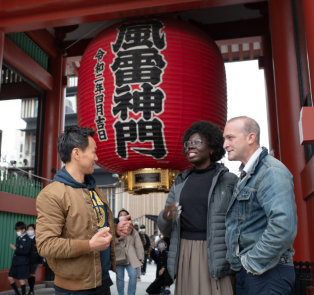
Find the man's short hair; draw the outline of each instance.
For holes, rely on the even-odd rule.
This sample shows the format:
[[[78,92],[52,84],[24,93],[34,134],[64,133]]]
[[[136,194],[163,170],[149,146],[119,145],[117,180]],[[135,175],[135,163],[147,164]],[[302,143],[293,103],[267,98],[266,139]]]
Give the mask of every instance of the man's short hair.
[[[26,223],[22,221],[18,221],[15,225],[15,230],[21,230],[25,229],[26,231]]]
[[[244,126],[242,132],[246,135],[250,134],[251,133],[255,133],[256,135],[255,143],[259,145],[260,143],[260,127],[258,123],[253,119],[249,117],[245,116],[238,116],[240,117],[235,117],[231,119],[226,123],[229,123],[237,120],[241,120],[244,122]]]
[[[77,126],[72,126],[74,127],[67,127],[57,141],[57,150],[63,163],[66,163],[71,161],[71,155],[72,151],[74,148],[78,148],[82,150],[84,152],[89,144],[88,137],[89,136],[93,137],[95,133],[95,130],[90,128],[86,128]]]

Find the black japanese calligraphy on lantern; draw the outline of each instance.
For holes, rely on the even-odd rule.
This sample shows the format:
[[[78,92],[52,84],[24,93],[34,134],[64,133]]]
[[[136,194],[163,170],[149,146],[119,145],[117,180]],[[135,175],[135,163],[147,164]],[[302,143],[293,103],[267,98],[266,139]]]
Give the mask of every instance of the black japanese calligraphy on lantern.
[[[166,157],[168,153],[164,135],[164,123],[158,116],[164,112],[166,95],[160,86],[167,63],[161,51],[166,48],[166,34],[161,30],[165,28],[163,23],[158,20],[150,20],[148,21],[128,23],[121,25],[118,29],[117,37],[115,42],[111,44],[112,51],[115,56],[110,67],[114,77],[115,85],[115,92],[113,95],[112,115],[117,118],[113,126],[115,133],[117,155],[123,159],[128,159],[128,143],[137,143],[142,144],[148,142],[152,143],[152,148],[131,147],[131,151],[158,159]],[[130,117],[130,112],[136,115],[141,114],[140,118],[136,120]],[[138,85],[140,89],[132,90],[132,85]]]
[[[127,86],[124,90],[129,92],[124,93],[118,96],[116,95],[113,96],[113,100],[115,104],[112,108],[112,113],[115,118],[118,114],[122,120],[128,119],[129,113],[129,109],[135,114],[141,113],[144,119],[148,120],[152,118],[153,114],[159,115],[163,112],[164,108],[163,104],[165,97],[163,90],[159,88],[155,89],[152,85],[148,83],[141,84],[142,91],[137,90],[130,92],[131,88]],[[120,93],[121,89],[118,88],[118,92]]]
[[[133,118],[127,121],[122,121],[119,119],[115,122],[113,126],[115,131],[116,141],[116,152],[118,156],[124,159],[128,159],[128,150],[127,143],[134,143],[138,141],[141,143],[145,143],[148,142],[152,143],[152,149],[149,149],[137,147],[132,147],[131,150],[141,154],[151,156],[156,159],[160,159],[164,158],[167,153],[163,131],[164,127],[163,123],[160,119],[155,117],[149,121],[142,119],[135,121]]]
[[[105,122],[106,120],[104,110],[104,106],[105,96],[104,91],[105,91],[103,83],[105,79],[103,75],[105,68],[105,63],[102,61],[104,56],[106,55],[106,52],[100,48],[97,51],[93,59],[97,59],[94,69],[95,78],[94,81],[94,91],[93,91],[95,103],[95,119],[94,121],[96,125],[98,137],[100,141],[107,141],[107,134],[105,128]]]

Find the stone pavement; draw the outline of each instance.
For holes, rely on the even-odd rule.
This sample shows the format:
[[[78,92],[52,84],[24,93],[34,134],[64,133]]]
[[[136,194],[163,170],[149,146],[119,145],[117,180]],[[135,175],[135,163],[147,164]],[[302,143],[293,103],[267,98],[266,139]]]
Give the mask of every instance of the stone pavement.
[[[149,265],[148,263],[147,267],[147,271],[146,275],[141,277],[141,281],[137,282],[137,286],[136,295],[144,295],[148,294],[145,291],[150,284],[150,283],[154,281],[156,273],[156,266],[154,265]],[[43,288],[35,290],[35,295],[54,295],[55,293],[53,288]],[[118,295],[116,284],[116,274],[110,271],[110,275],[112,280],[114,284],[110,289],[111,289],[111,295]],[[125,295],[127,295],[128,277],[127,272],[125,272]],[[173,286],[172,284],[171,289],[172,294],[174,294],[174,284]],[[6,294],[14,294],[14,292],[6,292]],[[2,291],[0,294],[1,295]]]

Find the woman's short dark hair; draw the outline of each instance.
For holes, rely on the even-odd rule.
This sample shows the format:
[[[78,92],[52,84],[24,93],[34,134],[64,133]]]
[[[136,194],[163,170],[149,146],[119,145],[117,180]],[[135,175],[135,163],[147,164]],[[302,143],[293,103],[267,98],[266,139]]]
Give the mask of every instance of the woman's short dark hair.
[[[209,147],[213,149],[213,153],[214,154],[210,155],[211,162],[215,162],[220,160],[225,154],[225,150],[223,147],[224,142],[223,133],[218,126],[208,121],[204,121],[200,120],[200,121],[194,123],[186,130],[184,135],[182,139],[182,143],[184,146],[184,142],[189,141],[189,139],[193,134],[198,133],[203,138],[207,141]],[[185,149],[183,146],[183,153],[185,156]]]
[[[78,148],[82,150],[84,152],[89,144],[88,137],[89,136],[93,137],[95,133],[95,130],[90,128],[86,128],[77,126],[72,126],[74,127],[67,127],[57,141],[57,150],[63,163],[66,163],[71,161],[71,155],[72,151],[74,148]]]
[[[31,227],[35,230],[36,230],[36,225],[34,224],[30,224],[27,226],[27,230],[30,226]]]
[[[15,225],[15,230],[21,230],[25,229],[26,231],[26,223],[22,221],[18,221]]]
[[[121,212],[124,212],[128,215],[130,215],[128,211],[124,209],[121,209],[118,214],[118,219]]]

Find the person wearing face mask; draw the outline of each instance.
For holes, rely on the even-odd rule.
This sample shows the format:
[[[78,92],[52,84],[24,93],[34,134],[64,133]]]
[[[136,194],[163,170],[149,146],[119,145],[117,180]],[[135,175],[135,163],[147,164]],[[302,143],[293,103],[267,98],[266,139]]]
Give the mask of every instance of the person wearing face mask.
[[[224,142],[223,133],[219,127],[207,121],[198,121],[186,130],[182,139],[183,153],[194,167],[178,175],[169,193],[164,211],[163,209],[158,218],[158,227],[165,237],[171,237],[168,259],[168,271],[173,280],[176,276],[175,295],[204,295],[235,295],[235,274],[226,258],[227,250],[225,239],[226,228],[225,218],[229,204],[232,198],[233,188],[238,179],[236,175],[229,172],[225,166],[217,162],[222,159],[225,153],[223,146]]]
[[[128,295],[135,295],[136,291],[137,277],[137,268],[140,268],[144,260],[144,251],[142,242],[139,235],[137,231],[133,229],[130,235],[126,237],[120,237],[116,235],[115,240],[115,249],[116,251],[122,248],[125,248],[125,253],[127,257],[127,262],[123,264],[116,265],[116,282],[118,293],[120,295],[124,295],[124,281],[125,269],[128,273],[129,278],[128,291]],[[122,208],[118,214],[118,218],[120,222],[129,216],[129,212]]]
[[[26,295],[26,281],[29,276],[29,256],[31,249],[31,240],[26,233],[26,226],[25,222],[20,221],[15,224],[15,229],[17,236],[15,245],[11,244],[10,243],[10,247],[14,250],[14,255],[12,261],[12,265],[9,272],[8,279],[11,285],[14,290],[16,295],[21,295],[13,279],[18,279],[21,286],[22,295]]]
[[[151,243],[150,245],[150,240],[147,234],[145,233],[146,229],[145,225],[144,224],[140,226],[140,235],[142,240],[142,236],[145,240],[144,251],[144,263],[141,268],[141,274],[144,275],[146,274],[147,261],[149,253],[150,253]]]
[[[28,282],[30,289],[28,295],[33,295],[34,293],[35,277],[36,271],[38,267],[43,265],[43,258],[38,254],[37,249],[35,235],[36,225],[34,224],[29,224],[27,228],[27,235],[31,238],[32,244],[30,259],[30,263],[29,274]]]
[[[146,292],[149,294],[158,294],[162,293],[164,295],[171,294],[170,289],[170,285],[172,285],[173,281],[168,272],[167,267],[167,251],[166,253],[167,246],[166,242],[164,240],[160,239],[158,242],[157,248],[158,250],[158,254],[156,253],[156,249],[152,247],[150,254],[151,259],[155,261],[157,265],[156,276],[156,278],[154,282],[147,288]]]

